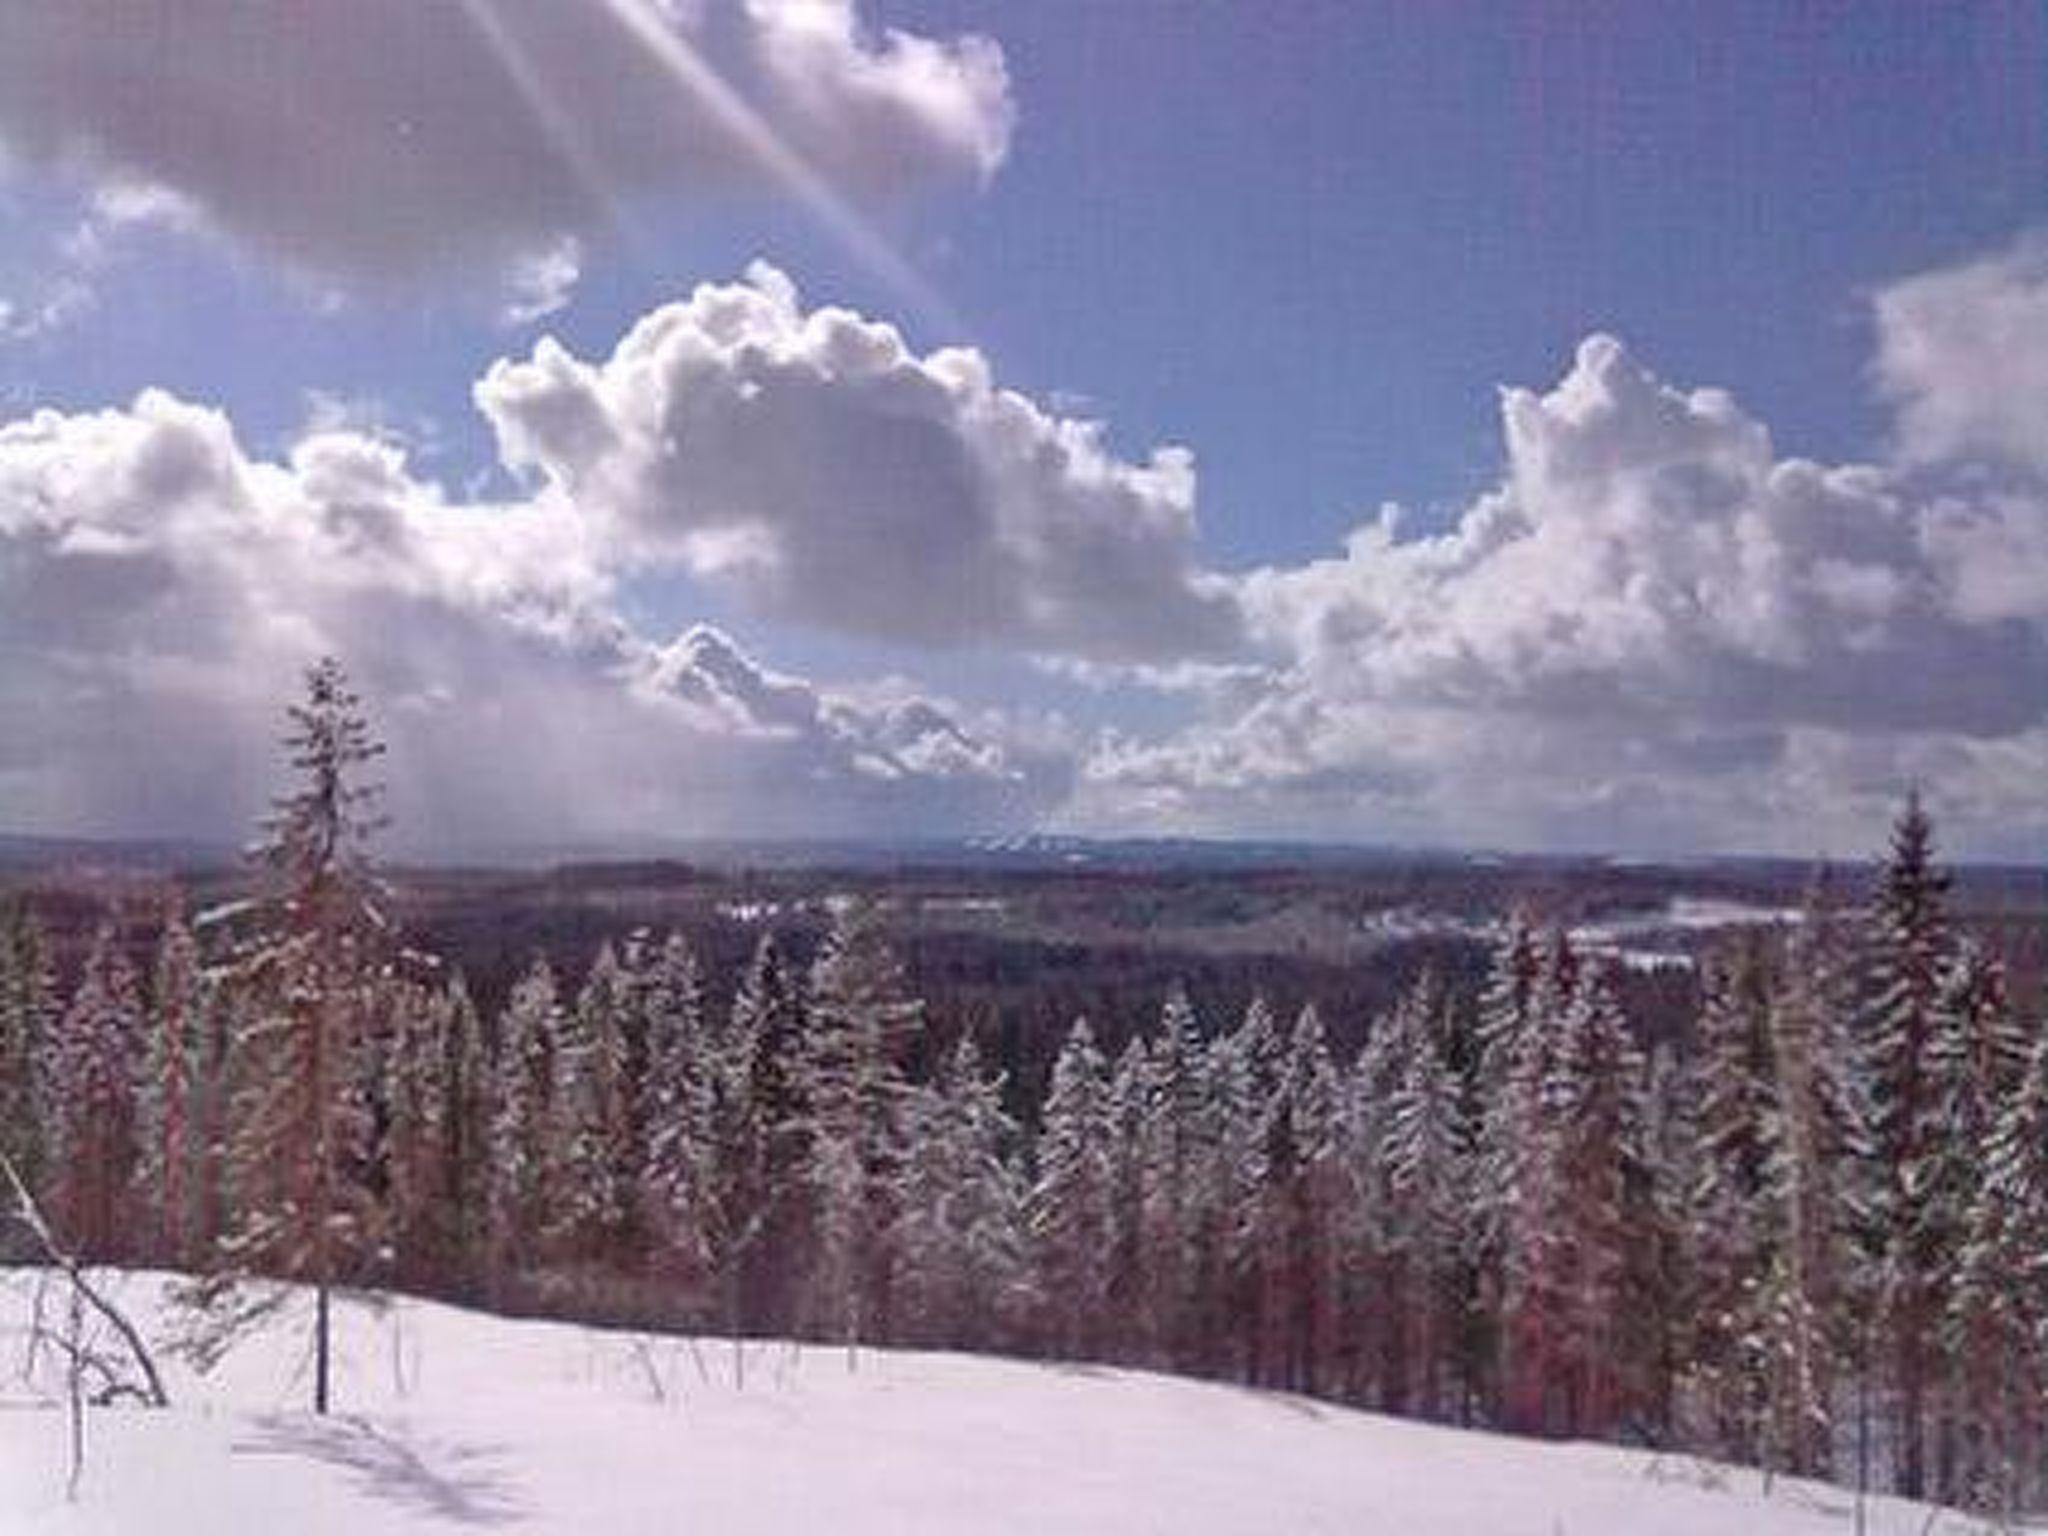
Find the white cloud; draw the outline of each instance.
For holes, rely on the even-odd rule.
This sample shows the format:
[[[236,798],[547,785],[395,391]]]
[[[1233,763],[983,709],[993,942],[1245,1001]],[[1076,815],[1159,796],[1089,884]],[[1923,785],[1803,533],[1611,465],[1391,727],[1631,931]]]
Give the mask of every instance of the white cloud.
[[[2048,761],[2048,504],[2036,490],[1930,489],[1921,473],[1879,465],[1826,466],[1777,456],[1766,430],[1720,390],[1678,391],[1658,381],[1611,338],[1590,338],[1553,391],[1504,391],[1505,476],[1442,532],[1408,532],[1397,510],[1356,531],[1341,558],[1247,576],[1241,596],[1251,624],[1279,665],[1255,696],[1160,742],[1110,741],[1094,756],[1076,816],[1102,824],[1132,812],[1186,828],[1351,829],[1396,839],[1643,846],[1842,847],[1846,822],[1883,816],[1883,802],[1920,776],[1938,782],[1980,847],[2044,820],[2039,786]]]
[[[610,582],[572,518],[551,502],[460,507],[414,476],[396,445],[343,431],[305,437],[282,464],[249,459],[221,415],[150,391],[128,409],[74,416],[45,411],[0,428],[0,705],[11,726],[0,748],[0,824],[43,830],[233,833],[247,830],[276,774],[268,741],[304,662],[327,649],[343,654],[374,703],[388,739],[399,834],[415,846],[742,830],[761,832],[934,829],[1029,822],[1043,805],[1056,764],[976,737],[937,702],[912,697],[878,709],[763,670],[718,633],[696,628],[668,646],[642,638],[616,616]]]
[[[490,368],[475,392],[523,489],[504,502],[470,503],[421,478],[370,406],[314,400],[308,429],[281,463],[251,459],[220,414],[149,392],[122,411],[28,416],[0,430],[0,825],[223,831],[247,824],[271,775],[263,741],[304,660],[331,647],[356,666],[393,739],[400,816],[429,844],[698,831],[933,831],[1035,823],[1495,844],[1861,852],[1906,784],[1925,785],[1956,851],[2029,853],[2048,840],[2048,479],[1960,356],[1902,372],[1900,456],[1845,466],[1789,458],[1727,393],[1667,386],[1608,337],[1586,341],[1554,389],[1504,391],[1501,480],[1446,524],[1420,528],[1391,508],[1330,559],[1223,578],[1199,562],[1192,464],[1178,449],[1119,460],[1098,430],[998,387],[976,352],[913,353],[893,328],[840,309],[805,309],[785,277],[763,267],[648,314],[600,361],[547,342]],[[1125,722],[1091,742],[1061,717],[974,712],[903,684],[828,687],[773,672],[715,629],[654,636],[625,622],[643,579],[673,589],[678,571],[787,621],[903,645],[1021,652],[1047,682],[1089,691],[1083,716]],[[2011,284],[1966,288],[1997,310]]]
[[[507,297],[500,311],[500,321],[508,327],[523,327],[559,311],[568,305],[581,274],[582,251],[575,238],[564,237],[546,247],[516,260],[507,278]]]
[[[1878,346],[1875,371],[1881,388],[1898,406],[1902,446],[1909,457],[1922,460],[1986,457],[2036,472],[2048,472],[2048,236],[2035,236],[1991,256],[1909,278],[1879,291],[1874,301]]]
[[[966,348],[915,355],[893,327],[834,307],[805,310],[785,276],[758,263],[743,283],[708,286],[641,319],[603,362],[587,362],[544,339],[527,361],[495,363],[475,391],[508,463],[538,472],[630,562],[676,566],[735,591],[762,612],[890,641],[937,645],[981,645],[1119,660],[1181,657],[1228,650],[1241,638],[1228,587],[1196,564],[1193,462],[1182,449],[1162,448],[1140,465],[1115,458],[1095,424],[1051,415],[1023,396],[998,387],[983,356]]]
[[[993,43],[973,35],[945,41],[863,27],[851,0],[586,0],[500,0],[205,3],[139,12],[124,0],[79,0],[61,5],[10,4],[0,64],[0,150],[16,164],[75,179],[132,213],[176,211],[177,222],[208,225],[324,280],[380,282],[432,269],[509,275],[568,240],[595,240],[638,199],[757,186],[787,192],[791,164],[855,192],[889,194],[935,180],[987,178],[1005,156],[1014,116],[1002,55]]]

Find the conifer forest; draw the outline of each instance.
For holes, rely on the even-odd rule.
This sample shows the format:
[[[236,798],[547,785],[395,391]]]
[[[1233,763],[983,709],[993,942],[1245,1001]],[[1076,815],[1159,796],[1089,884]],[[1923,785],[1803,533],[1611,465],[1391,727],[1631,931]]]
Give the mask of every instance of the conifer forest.
[[[375,868],[378,744],[339,667],[322,665],[289,715],[292,784],[261,832],[262,899],[197,914],[170,900],[143,955],[110,915],[74,976],[61,976],[31,901],[0,922],[0,1147],[72,1251],[95,1263],[185,1270],[201,1310],[251,1276],[413,1292],[514,1312],[831,1344],[952,1347],[1192,1373],[1448,1423],[1667,1448],[1998,1512],[2037,1505],[2048,1480],[2048,1044],[2038,998],[2012,995],[2000,958],[1952,917],[1935,828],[1916,797],[1901,808],[1873,880],[1816,882],[1798,920],[1731,930],[1702,969],[1697,1014],[1653,1046],[1625,1004],[1613,963],[1527,915],[1500,924],[1478,989],[1425,975],[1339,1049],[1318,1007],[1204,1018],[1174,989],[1146,1020],[1072,1019],[1042,1093],[1020,1107],[986,1041],[934,1018],[910,986],[873,902],[842,900],[812,953],[765,933],[731,994],[712,991],[686,937],[643,930],[591,952],[537,954],[501,1007],[479,1008],[460,974],[390,925]]]

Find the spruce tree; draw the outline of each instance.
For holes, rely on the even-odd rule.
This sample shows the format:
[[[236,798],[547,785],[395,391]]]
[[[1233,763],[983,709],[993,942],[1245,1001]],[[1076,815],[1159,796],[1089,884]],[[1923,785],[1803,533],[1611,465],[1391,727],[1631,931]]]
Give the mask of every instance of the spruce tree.
[[[499,1051],[492,1068],[488,1138],[487,1208],[490,1270],[496,1285],[503,1289],[517,1272],[539,1267],[538,1246],[555,1186],[556,1146],[552,1135],[555,1062],[562,1030],[562,1008],[553,970],[538,958],[514,986],[500,1021]]]
[[[98,926],[77,987],[56,1031],[45,1040],[45,1124],[50,1150],[46,1204],[59,1236],[72,1252],[100,1261],[127,1259],[137,1212],[134,1184],[138,1147],[136,1072],[143,1032],[142,1009],[137,976],[124,950],[119,926],[110,916]]]
[[[1944,1212],[1932,1202],[1944,1135],[1928,1077],[1941,1020],[1941,985],[1953,945],[1946,903],[1949,879],[1935,864],[1931,823],[1915,792],[1898,819],[1870,918],[1867,1034],[1874,1161],[1880,1176],[1871,1211],[1880,1275],[1880,1318],[1890,1353],[1891,1381],[1896,1403],[1897,1492],[1916,1499],[1928,1493],[1929,1396],[1936,1387],[1942,1270],[1950,1258]]]
[[[1037,1176],[1028,1213],[1038,1291],[1046,1307],[1043,1330],[1050,1347],[1075,1359],[1097,1357],[1105,1350],[1112,1323],[1111,1290],[1115,1229],[1115,1128],[1106,1067],[1086,1019],[1077,1019],[1069,1030],[1054,1063],[1037,1144]]]
[[[1141,1309],[1148,1357],[1158,1364],[1179,1365],[1191,1359],[1197,1342],[1190,1338],[1194,1307],[1196,1225],[1194,1204],[1203,1148],[1205,1104],[1202,1050],[1194,1010],[1183,988],[1174,986],[1163,1004],[1158,1032],[1148,1047],[1139,1139]]]
[[[909,1342],[956,1348],[988,1348],[1006,1342],[1023,1298],[1030,1266],[1024,1233],[1025,1189],[1012,1160],[1018,1129],[1002,1107],[1002,1081],[985,1073],[972,1034],[963,1034],[931,1083],[914,1088],[905,1099],[905,1144],[892,1181],[890,1248],[894,1256],[898,1336]]]
[[[645,1149],[639,1172],[644,1227],[659,1256],[659,1266],[688,1286],[704,1286],[714,1257],[721,1218],[713,1176],[712,1117],[717,1092],[697,961],[686,940],[674,933],[654,959],[643,995],[646,1018],[647,1074],[642,1096]]]
[[[382,824],[374,809],[378,791],[363,775],[382,752],[339,663],[330,656],[308,670],[304,700],[290,706],[285,746],[298,785],[275,802],[258,855],[271,880],[262,930],[236,970],[249,995],[242,1011],[232,1181],[243,1197],[228,1253],[235,1264],[312,1283],[316,1302],[313,1398],[316,1413],[330,1406],[330,1290],[360,1251],[371,1193],[361,1179],[370,1128],[364,1069],[364,1023],[387,968],[388,930],[368,856],[369,840]]]
[[[174,901],[168,904],[153,969],[146,1046],[138,1084],[141,1149],[140,1183],[154,1223],[150,1247],[161,1262],[180,1267],[193,1256],[200,1141],[195,1124],[207,1029],[207,991],[197,942]]]
[[[771,936],[764,935],[751,957],[733,1001],[725,1045],[723,1098],[727,1168],[722,1222],[729,1258],[724,1262],[729,1330],[737,1333],[743,1326],[785,1335],[800,1325],[801,1287],[816,1229],[816,1208],[806,1174],[810,1164],[811,1118],[804,1080],[806,1009],[801,987]]]
[[[5,1153],[31,1188],[40,1187],[44,1172],[45,1114],[38,1078],[56,1008],[56,991],[47,936],[27,902],[17,899],[0,912],[0,1153]]]
[[[886,1333],[890,1317],[889,1195],[893,1164],[899,1152],[904,1081],[901,1062],[923,1028],[923,1005],[910,994],[900,963],[881,932],[879,914],[865,902],[843,904],[812,966],[808,998],[810,1016],[801,1069],[810,1125],[808,1181],[815,1197],[818,1224],[812,1307],[817,1324],[838,1334],[852,1351],[863,1339]]]
[[[1944,1322],[1944,1337],[1953,1361],[1961,1421],[1955,1496],[1968,1506],[2009,1521],[2040,1499],[2048,1438],[2048,1266],[2043,1260],[2044,1235],[2048,1235],[2048,1031],[2036,1031],[2024,1068],[1980,1153],[1983,1175],[1965,1216],[1965,1234]]]

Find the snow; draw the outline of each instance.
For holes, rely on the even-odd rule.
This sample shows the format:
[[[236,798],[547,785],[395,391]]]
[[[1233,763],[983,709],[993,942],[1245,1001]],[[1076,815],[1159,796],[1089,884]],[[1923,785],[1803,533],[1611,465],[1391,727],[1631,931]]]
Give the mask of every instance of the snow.
[[[172,1366],[172,1410],[95,1409],[79,1501],[64,1500],[65,1415],[17,1380],[30,1285],[0,1281],[0,1532],[389,1536],[416,1532],[717,1533],[722,1536],[829,1529],[839,1536],[921,1533],[1400,1533],[1404,1536],[1578,1536],[1842,1533],[1851,1530],[1847,1492],[1779,1481],[1766,1498],[1758,1474],[1608,1447],[1547,1444],[1397,1421],[1278,1395],[1123,1371],[931,1353],[862,1350],[852,1371],[843,1350],[754,1342],[737,1383],[731,1345],[506,1319],[412,1300],[338,1305],[337,1414],[323,1421],[306,1412],[304,1304],[202,1379]],[[163,1276],[109,1276],[109,1283],[153,1334],[164,1330]],[[1871,1506],[1873,1534],[1927,1530],[1927,1510],[1882,1499]]]

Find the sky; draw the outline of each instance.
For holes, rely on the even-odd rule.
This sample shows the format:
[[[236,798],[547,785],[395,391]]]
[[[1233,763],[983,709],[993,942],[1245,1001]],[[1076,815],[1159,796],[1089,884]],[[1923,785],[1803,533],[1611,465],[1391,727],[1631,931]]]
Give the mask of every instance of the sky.
[[[379,727],[396,844],[423,852],[714,836],[1186,835],[1644,854],[1865,854],[1909,787],[1923,792],[1953,853],[2048,858],[2048,8],[2029,4],[1192,4],[1174,0],[586,0],[360,0],[360,4],[0,0],[0,831],[237,838],[277,788],[280,711],[317,655],[341,657]]]

